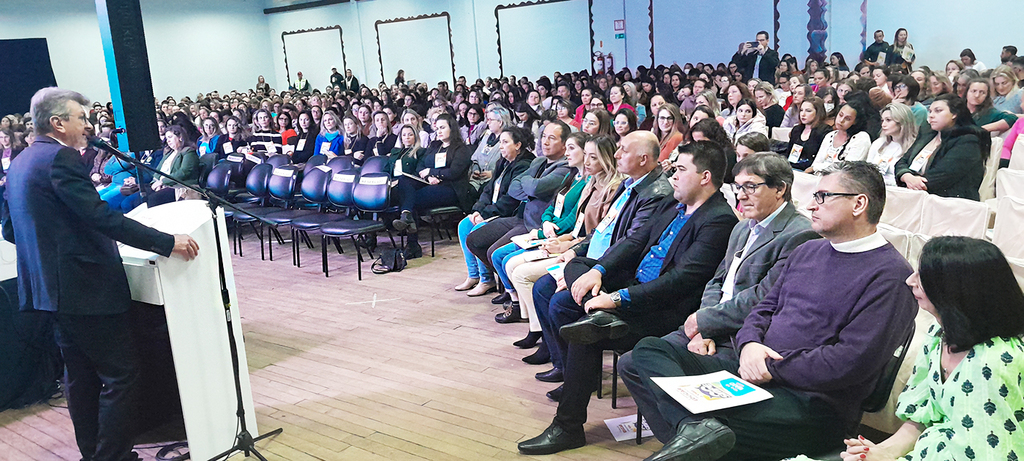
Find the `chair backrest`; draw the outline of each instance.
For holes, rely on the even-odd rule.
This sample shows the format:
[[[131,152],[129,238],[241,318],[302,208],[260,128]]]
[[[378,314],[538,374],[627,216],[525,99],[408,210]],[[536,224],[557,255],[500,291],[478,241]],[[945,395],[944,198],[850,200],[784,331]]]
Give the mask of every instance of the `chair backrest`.
[[[890,397],[891,392],[901,366],[914,337],[915,326],[912,322],[910,327],[902,344],[894,351],[892,356],[887,361],[871,394],[862,402],[861,407],[862,411],[870,413],[878,411],[884,408]]]
[[[1011,156],[1008,168],[1015,170],[1024,170],[1024,140],[1020,140],[1023,142],[1015,142],[1011,151]]]
[[[900,187],[888,186],[886,190],[886,203],[880,219],[881,223],[889,224],[895,227],[916,233],[922,232],[924,208],[929,196],[928,192],[912,190]]]
[[[276,168],[282,167],[291,163],[291,159],[289,156],[281,154],[275,154],[266,159],[266,163],[270,163],[272,165]]]
[[[260,153],[255,153],[243,154],[237,152],[226,156],[225,161],[235,166],[232,176],[236,181],[247,181],[249,174],[255,166],[264,163],[265,159]],[[236,184],[241,187],[244,184]]]
[[[996,176],[996,199],[1005,196],[1010,196],[1024,199],[1024,170],[1015,170],[1008,168],[998,169]],[[1020,143],[1024,145],[1024,140]]]
[[[989,220],[989,208],[984,203],[972,200],[960,198],[950,198],[933,195],[928,195],[922,219],[922,233],[931,236],[956,235],[977,238],[985,238]]]
[[[231,177],[233,170],[233,166],[226,163],[222,163],[215,166],[207,176],[207,182],[206,187],[211,190],[214,194],[221,196],[226,195],[230,188],[231,184]]]
[[[817,191],[817,187],[820,180],[820,176],[798,171],[794,171],[794,181],[792,194],[794,206],[799,210],[805,210],[812,199],[813,193]]]
[[[305,164],[304,169],[304,173],[307,173],[314,168],[318,166],[326,164],[328,159],[326,155],[320,154],[315,154],[308,159]]]
[[[255,197],[264,198],[268,197],[268,184],[274,168],[268,164],[261,164],[253,167],[245,178],[245,187],[248,192]],[[232,170],[232,175],[236,172]],[[238,168],[236,165],[233,170]]]
[[[979,190],[980,200],[984,201],[995,197],[996,174],[998,170],[1000,158],[1002,153],[1003,139],[999,137],[993,137],[991,140],[991,148],[990,153],[985,165],[985,172]]]
[[[390,175],[384,172],[376,173],[368,173],[362,172],[353,194],[355,206],[362,211],[371,212],[382,212],[388,208],[391,188],[390,182]]]
[[[1017,281],[1023,290],[1024,288],[1024,259],[1015,258],[1007,257],[1007,260],[1009,263]]]
[[[992,238],[992,242],[1001,249],[1005,256],[1012,258],[1024,258],[1024,221],[1024,198],[1005,196],[998,199],[997,209]]]
[[[384,156],[371,156],[364,159],[361,169],[361,174],[387,172],[385,171],[389,158]]]
[[[335,173],[339,173],[345,171],[349,171],[355,169],[355,165],[354,160],[352,156],[339,156],[329,160],[327,164]]]
[[[208,153],[201,156],[199,160],[200,171],[199,172],[199,184],[203,187],[207,187],[207,177],[217,163],[217,153]]]
[[[268,190],[271,196],[274,198],[288,202],[294,199],[295,194],[299,181],[299,175],[301,171],[297,166],[291,165],[285,165],[285,166],[274,168],[268,181]]]
[[[327,187],[327,196],[330,203],[338,207],[348,208],[354,206],[353,193],[358,177],[358,171],[354,169],[350,169],[339,172],[333,174],[332,178]]]
[[[327,204],[327,188],[333,176],[333,171],[325,165],[320,165],[311,169],[305,173],[300,187],[303,198],[312,203],[323,204]]]
[[[772,139],[783,142],[788,142],[790,139],[790,135],[793,127],[785,128],[780,127],[776,127],[772,129]]]

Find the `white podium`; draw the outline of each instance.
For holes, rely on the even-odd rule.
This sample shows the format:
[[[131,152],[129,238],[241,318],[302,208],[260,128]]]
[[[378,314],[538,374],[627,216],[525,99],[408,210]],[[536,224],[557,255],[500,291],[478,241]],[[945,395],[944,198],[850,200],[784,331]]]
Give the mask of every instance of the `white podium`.
[[[199,461],[205,460],[231,448],[238,430],[236,415],[237,408],[233,374],[223,304],[221,299],[213,221],[206,200],[185,200],[150,208],[141,206],[127,215],[138,222],[171,234],[189,234],[200,247],[198,258],[187,262],[176,256],[168,258],[121,244],[119,248],[134,300],[164,307],[191,459]],[[258,435],[231,261],[231,255],[223,212],[217,216],[226,277],[231,303],[231,315],[239,358],[240,378],[247,429],[254,437]]]

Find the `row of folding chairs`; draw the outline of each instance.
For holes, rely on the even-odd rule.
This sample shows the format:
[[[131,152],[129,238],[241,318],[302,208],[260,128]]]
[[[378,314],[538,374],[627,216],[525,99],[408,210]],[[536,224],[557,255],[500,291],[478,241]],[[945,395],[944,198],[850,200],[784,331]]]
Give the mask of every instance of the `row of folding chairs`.
[[[339,240],[346,237],[351,238],[357,250],[357,276],[361,281],[362,245],[373,258],[371,246],[359,244],[358,238],[375,241],[377,232],[386,231],[394,244],[391,234],[378,215],[387,209],[390,196],[390,175],[383,170],[388,159],[381,157],[371,157],[359,168],[351,157],[343,156],[328,160],[324,155],[315,155],[303,166],[273,163],[274,157],[251,167],[245,177],[245,193],[233,193],[231,189],[233,174],[243,172],[236,162],[225,161],[213,168],[207,179],[207,186],[220,195],[232,198],[246,213],[230,213],[234,223],[236,251],[241,252],[240,226],[249,224],[260,239],[261,257],[264,257],[263,244],[267,239],[270,259],[273,260],[273,237],[283,244],[279,230],[280,226],[290,226],[293,261],[294,265],[301,266],[299,247],[303,241],[312,249],[309,232],[319,232],[321,236],[322,269],[326,277],[330,275],[326,249],[332,240],[339,252],[343,252]],[[270,231],[264,237],[264,229]]]

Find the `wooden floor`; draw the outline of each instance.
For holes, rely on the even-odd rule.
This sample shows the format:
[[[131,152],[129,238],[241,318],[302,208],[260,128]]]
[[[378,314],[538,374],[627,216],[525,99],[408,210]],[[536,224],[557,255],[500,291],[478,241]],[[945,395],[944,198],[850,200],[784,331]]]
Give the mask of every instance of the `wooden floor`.
[[[527,324],[499,325],[492,320],[498,309],[486,298],[470,298],[451,289],[466,277],[458,241],[439,243],[436,259],[429,256],[429,237],[424,244],[427,254],[401,273],[374,276],[364,262],[364,281],[355,280],[355,255],[350,243],[344,244],[345,254],[330,252],[331,278],[325,278],[320,271],[319,249],[302,249],[303,268],[292,267],[288,245],[276,247],[276,261],[261,261],[255,238],[244,242],[245,256],[233,258],[259,430],[265,432],[283,426],[284,433],[257,445],[268,458],[288,460],[474,460],[526,458],[517,452],[516,443],[539,434],[551,421],[556,406],[543,395],[556,386],[535,380],[533,374],[550,366],[529,366],[519,359],[530,353],[510,345],[527,333]],[[0,460],[79,460],[67,409],[43,404],[0,413]],[[615,443],[602,420],[635,414],[635,406],[628,396],[620,400],[618,411],[610,409],[610,356],[606,358],[605,399],[592,398],[587,431],[588,447],[536,459],[565,460],[641,460],[662,445],[649,438],[639,447],[633,442]],[[154,459],[156,448],[139,449],[145,460]]]

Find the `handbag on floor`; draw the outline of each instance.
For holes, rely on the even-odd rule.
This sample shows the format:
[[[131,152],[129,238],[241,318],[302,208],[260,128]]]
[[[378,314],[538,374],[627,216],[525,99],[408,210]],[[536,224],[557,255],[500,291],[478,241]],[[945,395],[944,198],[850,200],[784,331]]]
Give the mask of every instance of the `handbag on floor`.
[[[396,249],[390,249],[382,250],[378,259],[372,264],[371,269],[374,274],[385,274],[391,272],[399,272],[407,266],[407,262],[402,249],[398,248]]]

